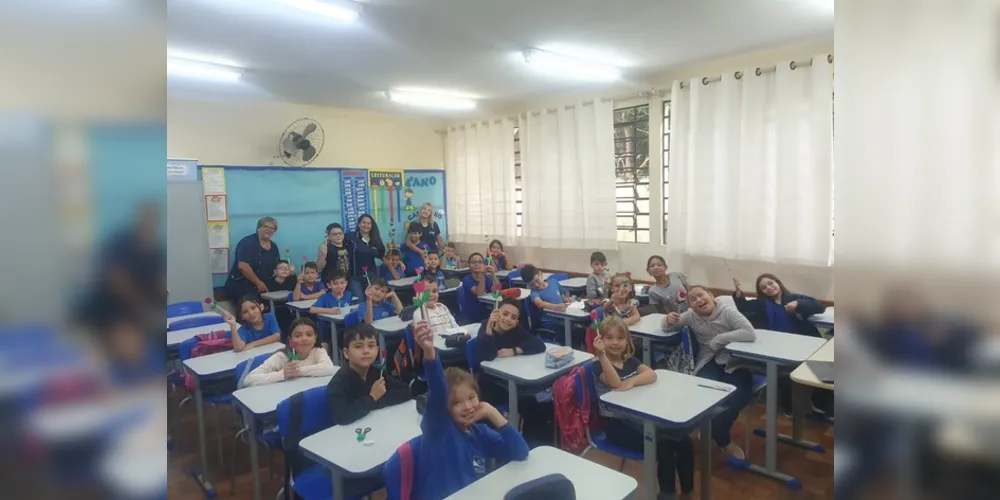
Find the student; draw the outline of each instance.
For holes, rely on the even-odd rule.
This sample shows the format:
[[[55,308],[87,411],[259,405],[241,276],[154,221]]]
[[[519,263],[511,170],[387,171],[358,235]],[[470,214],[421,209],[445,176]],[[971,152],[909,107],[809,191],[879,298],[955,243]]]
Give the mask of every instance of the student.
[[[352,423],[362,418],[372,411],[405,402],[411,398],[409,387],[380,368],[371,369],[379,354],[375,328],[368,324],[361,324],[345,332],[345,346],[342,353],[347,363],[347,368],[338,370],[327,386],[328,401],[334,425],[344,425]]]
[[[355,312],[358,316],[360,322],[370,324],[374,321],[387,318],[399,314],[403,307],[397,295],[388,286],[387,282],[381,278],[376,278],[371,280],[371,284],[365,291],[365,301],[363,301]]]
[[[591,299],[608,299],[607,280],[605,272],[607,267],[607,257],[601,252],[593,252],[590,258],[590,265],[593,271],[588,277],[586,283],[586,298]]]
[[[399,249],[393,248],[388,251],[383,260],[383,264],[379,267],[379,277],[387,281],[399,280],[406,277],[406,272],[407,266],[402,263]]]
[[[421,207],[416,221],[410,224],[409,231],[413,231],[415,226],[421,233],[420,241],[428,252],[438,253],[440,248],[444,245],[444,240],[439,226],[433,219],[434,209],[432,203],[424,203]]]
[[[318,270],[321,272],[321,279],[323,283],[328,283],[332,278],[334,273],[340,273],[346,276],[349,272],[349,254],[345,242],[345,233],[343,227],[338,223],[330,223],[326,229],[327,239],[319,245],[318,254],[316,262]]]
[[[606,316],[612,316],[620,318],[626,326],[631,326],[639,322],[641,318],[638,309],[637,302],[633,299],[634,291],[633,284],[626,273],[618,273],[613,276],[610,281],[611,294],[609,299],[602,304],[603,309]]]
[[[647,271],[654,279],[655,283],[649,287],[648,294],[650,303],[656,306],[660,313],[666,314],[672,312],[683,313],[688,307],[686,300],[688,292],[688,285],[685,275],[675,272],[668,273],[664,258],[658,255],[653,255],[647,261]]]
[[[527,459],[529,450],[527,443],[515,427],[509,423],[495,407],[479,400],[478,385],[471,374],[454,366],[444,370],[434,348],[433,335],[425,321],[415,324],[415,340],[423,349],[425,378],[429,386],[426,410],[421,420],[422,444],[418,459],[420,465],[414,486],[414,498],[433,499],[445,498],[485,476],[492,458],[501,462],[513,460],[522,461]]]
[[[293,292],[298,284],[298,277],[294,274],[294,270],[287,260],[279,260],[275,268],[273,276],[267,283],[267,287],[269,291],[283,291]]]
[[[436,253],[428,253],[424,256],[423,265],[424,269],[423,274],[431,274],[441,289],[446,288],[445,283],[445,276],[443,272],[440,268],[440,256]]]
[[[457,249],[455,244],[451,242],[445,243],[442,261],[442,269],[458,269],[460,264],[457,255]]]
[[[317,334],[317,325],[309,318],[298,318],[291,324],[290,343],[290,348],[276,352],[261,365],[249,373],[243,380],[243,387],[269,384],[300,377],[320,377],[334,375],[335,368],[325,349],[316,346]],[[295,361],[288,357],[292,351],[295,355]]]
[[[496,277],[496,268],[492,265],[486,265],[483,255],[479,253],[474,253],[469,256],[468,262],[471,273],[463,278],[462,285],[465,291],[466,302],[460,305],[469,322],[479,322],[486,318],[486,313],[484,308],[477,298],[485,294],[500,291],[500,284]]]
[[[529,299],[535,307],[542,311],[566,311],[568,299],[564,299],[561,286],[556,282],[550,282],[544,279],[544,274],[533,265],[529,264],[522,267],[521,276],[531,291]],[[542,315],[541,321],[543,328],[557,329],[563,320],[548,315]]]
[[[234,351],[239,352],[251,349],[255,347],[281,341],[281,332],[274,314],[270,313],[263,313],[264,306],[257,295],[246,295],[239,300],[242,325],[237,322],[234,316],[227,311],[222,310],[225,322],[229,324]]]
[[[293,293],[292,301],[310,300],[317,299],[326,293],[326,287],[319,279],[319,274],[317,264],[310,261],[303,264],[303,271],[299,277],[299,282]]]
[[[790,292],[774,274],[764,273],[757,278],[755,287],[757,294],[756,300],[749,300],[745,297],[739,279],[733,278],[735,289],[733,298],[738,310],[765,329],[820,338],[820,333],[816,326],[808,320],[810,316],[824,312],[827,307],[815,299],[808,296]],[[791,418],[792,414],[793,388],[788,374],[779,376],[779,404],[784,415]],[[829,391],[812,391],[813,410],[817,413],[825,414],[832,410],[833,404]]]
[[[335,271],[327,282],[328,290],[324,295],[320,296],[314,304],[309,310],[310,314],[340,314],[341,310],[348,308],[351,304],[353,298],[351,292],[346,290],[347,286],[347,277],[338,271]]]
[[[635,347],[628,328],[620,318],[608,317],[599,328],[599,335],[594,341],[594,348],[601,370],[596,375],[595,385],[599,396],[611,391],[627,391],[635,387],[656,383],[656,373],[635,357]],[[657,476],[660,488],[660,495],[672,498],[676,491],[675,474],[679,477],[682,495],[689,495],[694,489],[694,450],[690,437],[686,435],[679,440],[659,439],[657,443]],[[607,440],[615,446],[639,452],[643,449],[643,433],[642,428],[615,418],[613,414],[601,409],[601,413],[607,420],[604,428]]]
[[[436,335],[446,335],[449,328],[458,328],[459,326],[457,322],[447,306],[439,302],[439,285],[435,274],[430,271],[425,271],[420,279],[425,283],[426,290],[428,294],[428,299],[422,308],[415,308],[413,316],[414,321],[426,320],[432,331]],[[423,310],[426,310],[427,318],[423,318]]]
[[[494,265],[497,270],[512,270],[513,266],[509,262],[505,253],[504,246],[500,240],[494,239],[490,243],[488,247],[488,255],[492,257]]]
[[[408,228],[407,236],[405,241],[405,245],[401,253],[405,266],[411,276],[415,275],[415,269],[423,266],[423,262],[425,257],[428,253],[429,246],[421,240],[423,233],[419,224],[411,223]]]
[[[682,313],[671,312],[666,315],[664,325],[665,331],[676,331],[687,325],[699,347],[694,372],[696,376],[734,385],[736,389],[729,397],[725,410],[712,420],[712,436],[718,446],[728,455],[741,460],[746,459],[743,450],[730,440],[730,430],[739,415],[740,410],[747,405],[752,397],[752,374],[723,348],[731,342],[752,342],[756,338],[752,324],[734,307],[719,301],[703,286],[691,286],[687,298],[690,308]]]
[[[489,318],[480,326],[475,348],[478,361],[489,361],[498,358],[543,353],[546,349],[545,344],[536,336],[526,331],[521,325],[519,320],[521,309],[519,301],[513,298],[504,298],[496,309],[491,312]]]
[[[370,279],[378,276],[375,260],[382,258],[386,253],[386,248],[382,240],[377,224],[369,214],[363,214],[358,218],[357,231],[348,236],[344,243],[348,250],[349,264],[349,288],[353,296],[361,298]]]

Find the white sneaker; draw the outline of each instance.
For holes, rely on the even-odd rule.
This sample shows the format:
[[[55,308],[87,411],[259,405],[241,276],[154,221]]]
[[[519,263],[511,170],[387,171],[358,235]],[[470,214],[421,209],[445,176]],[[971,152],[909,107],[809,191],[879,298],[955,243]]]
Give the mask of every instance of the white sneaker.
[[[745,455],[743,450],[737,445],[733,442],[731,442],[726,446],[721,448],[723,452],[728,456],[735,458],[739,460],[745,460]]]

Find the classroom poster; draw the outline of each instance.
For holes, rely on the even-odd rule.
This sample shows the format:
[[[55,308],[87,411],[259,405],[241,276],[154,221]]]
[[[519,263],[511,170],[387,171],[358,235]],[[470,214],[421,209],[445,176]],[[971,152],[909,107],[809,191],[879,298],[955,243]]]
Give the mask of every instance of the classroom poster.
[[[221,222],[228,221],[227,200],[226,195],[205,195],[206,213],[206,220],[210,222]]]
[[[201,171],[203,187],[203,191],[205,195],[219,195],[226,194],[225,169],[216,167],[214,168],[202,168]]]
[[[229,274],[229,248],[215,248],[213,249],[209,249],[210,263],[211,274]]]
[[[408,224],[417,220],[421,206],[425,203],[431,203],[434,208],[434,220],[440,227],[443,237],[446,241],[448,236],[445,202],[446,197],[444,172],[431,170],[406,171],[405,184],[403,191],[403,220],[398,230],[401,234],[405,234]]]
[[[342,206],[343,219],[345,231],[349,233],[357,230],[357,220],[363,213],[369,213],[368,198],[368,183],[367,172],[363,170],[346,170],[342,172],[342,185],[343,189]]]
[[[208,230],[208,245],[210,249],[229,248],[230,246],[230,232],[228,222],[211,222],[207,224]]]
[[[402,223],[403,213],[401,204],[404,181],[404,171],[390,171],[368,170],[368,185],[370,194],[371,214],[378,225],[387,245],[400,243],[402,236],[397,230],[397,226]]]

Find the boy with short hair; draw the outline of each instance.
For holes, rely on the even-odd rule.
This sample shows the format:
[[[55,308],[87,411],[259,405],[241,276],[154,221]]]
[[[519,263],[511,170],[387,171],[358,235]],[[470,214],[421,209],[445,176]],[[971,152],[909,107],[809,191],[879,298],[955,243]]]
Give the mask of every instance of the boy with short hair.
[[[310,314],[340,314],[342,310],[350,306],[353,298],[350,292],[346,290],[348,282],[346,275],[338,271],[331,273],[331,278],[327,283],[328,291],[318,299],[309,310]]]
[[[557,282],[550,282],[544,279],[544,274],[533,265],[529,264],[523,267],[521,275],[531,292],[529,298],[534,306],[541,311],[551,310],[556,311],[566,311],[568,299],[564,299],[561,287]],[[542,315],[541,321],[544,328],[551,329],[558,328],[563,320],[547,315]]]
[[[420,268],[424,266],[424,258],[428,253],[426,249],[426,244],[420,241],[423,234],[420,224],[415,223],[410,225],[405,247],[402,250],[402,255],[404,267],[407,276],[416,276],[416,269]]]
[[[401,262],[401,255],[398,249],[393,248],[387,252],[382,264],[380,267],[379,277],[387,281],[398,280],[404,278],[407,267]]]
[[[608,299],[606,280],[607,257],[601,252],[593,252],[590,258],[590,265],[593,271],[588,277],[586,283],[586,298],[591,299]]]
[[[366,297],[355,312],[358,316],[360,322],[370,324],[375,321],[397,315],[402,311],[403,307],[399,298],[389,287],[387,281],[381,278],[374,278],[365,292]]]
[[[361,324],[346,331],[343,355],[347,363],[346,369],[338,370],[327,386],[327,396],[334,425],[344,425],[352,423],[362,418],[372,411],[405,402],[412,397],[408,386],[385,372],[384,364],[388,360],[382,359],[383,367],[372,366],[379,357],[379,348],[375,329],[370,324]]]
[[[303,271],[299,277],[299,282],[293,293],[293,301],[310,300],[317,299],[326,293],[326,289],[322,282],[318,281],[319,275],[317,263],[309,261],[303,265]]]
[[[327,283],[332,279],[335,272],[338,272],[346,276],[349,272],[349,257],[345,241],[345,233],[341,224],[335,222],[328,225],[326,229],[327,240],[320,244],[318,252],[317,265],[318,269],[321,273],[321,279],[323,283]]]
[[[283,291],[293,292],[297,285],[298,281],[293,268],[287,260],[279,260],[276,264],[273,277],[269,279],[266,284],[269,291]]]
[[[444,250],[441,262],[441,267],[444,269],[459,269],[459,260],[457,254],[457,248],[454,242],[447,242],[444,247]]]

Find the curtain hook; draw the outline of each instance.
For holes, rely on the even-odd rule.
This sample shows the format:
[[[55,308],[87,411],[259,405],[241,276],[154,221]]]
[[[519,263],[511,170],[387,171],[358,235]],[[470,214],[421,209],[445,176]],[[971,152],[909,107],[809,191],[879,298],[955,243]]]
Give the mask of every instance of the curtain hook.
[[[740,79],[742,78],[743,74],[741,71],[736,71],[734,74],[735,79],[739,80]]]
[[[709,78],[707,77],[703,77],[702,82],[703,85],[708,85],[709,83]]]
[[[796,69],[796,65],[795,61],[791,61],[789,65],[789,66],[791,70],[795,70]]]
[[[762,75],[762,71],[760,67],[757,67],[755,71],[756,76],[760,76]]]

